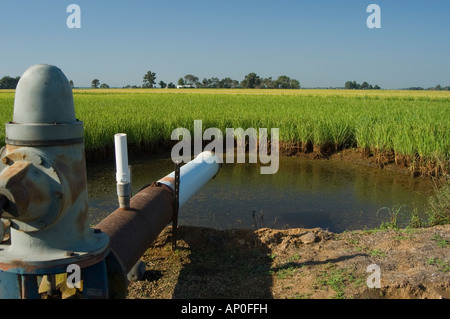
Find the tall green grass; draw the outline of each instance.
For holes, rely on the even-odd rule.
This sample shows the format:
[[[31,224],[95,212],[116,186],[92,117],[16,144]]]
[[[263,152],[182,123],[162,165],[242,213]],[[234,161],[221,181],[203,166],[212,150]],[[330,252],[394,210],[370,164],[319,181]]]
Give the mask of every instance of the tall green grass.
[[[288,94],[278,90],[266,91],[235,90],[227,91],[190,90],[188,94],[178,90],[130,90],[80,91],[74,90],[74,97],[77,117],[85,123],[85,144],[88,151],[113,147],[113,135],[118,132],[128,133],[128,142],[136,147],[143,147],[171,142],[171,133],[175,128],[182,127],[188,128],[192,133],[194,120],[203,120],[203,128],[216,127],[225,132],[225,128],[279,128],[280,142],[286,145],[310,143],[317,146],[330,145],[336,149],[354,147],[369,149],[373,152],[393,152],[397,155],[409,156],[411,163],[418,165],[431,161],[442,163],[447,169],[450,156],[450,94],[434,95],[383,92],[364,95],[347,91],[319,90],[309,91],[297,90]],[[14,92],[0,92],[0,142],[4,141],[4,123],[12,120]]]

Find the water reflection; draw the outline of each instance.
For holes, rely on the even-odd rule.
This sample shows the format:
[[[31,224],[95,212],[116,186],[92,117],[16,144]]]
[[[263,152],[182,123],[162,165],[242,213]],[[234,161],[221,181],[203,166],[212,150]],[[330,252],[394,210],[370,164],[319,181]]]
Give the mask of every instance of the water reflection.
[[[395,204],[406,205],[405,209],[412,211],[415,207],[421,212],[425,211],[426,197],[432,193],[431,184],[426,180],[414,178],[391,172],[344,162],[295,158],[280,158],[280,168],[276,175],[261,175],[257,164],[224,164],[219,174],[204,187],[181,208],[179,216],[179,224],[210,227],[218,229],[268,227],[276,228],[299,227],[323,227],[335,232],[347,230],[376,227],[389,218],[387,209],[378,212],[381,207],[392,208]],[[90,217],[93,225],[117,208],[114,163],[100,165],[88,165],[88,182],[90,201]],[[173,164],[170,158],[154,158],[146,160],[141,158],[132,160],[133,191],[137,192],[141,187],[164,176],[173,170]]]

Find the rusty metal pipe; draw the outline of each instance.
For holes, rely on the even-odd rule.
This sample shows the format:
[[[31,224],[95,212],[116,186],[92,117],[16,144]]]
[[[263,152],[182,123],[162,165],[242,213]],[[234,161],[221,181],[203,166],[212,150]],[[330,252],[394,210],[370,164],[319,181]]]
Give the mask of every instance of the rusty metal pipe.
[[[99,223],[95,228],[99,229],[110,237],[110,248],[122,265],[125,271],[128,273],[164,228],[172,221],[173,215],[173,190],[165,185],[160,185],[155,183],[141,190],[141,191],[131,198],[129,209],[119,208]]]
[[[174,204],[174,171],[164,178],[143,189],[130,199],[130,205],[129,209],[118,208],[95,227],[108,235],[110,239],[110,249],[121,264],[124,271],[128,273],[134,266],[160,233],[174,218],[175,211]],[[215,154],[211,152],[203,152],[192,161],[180,168],[180,193],[183,197],[182,204],[192,196],[204,185],[217,174],[220,167]]]

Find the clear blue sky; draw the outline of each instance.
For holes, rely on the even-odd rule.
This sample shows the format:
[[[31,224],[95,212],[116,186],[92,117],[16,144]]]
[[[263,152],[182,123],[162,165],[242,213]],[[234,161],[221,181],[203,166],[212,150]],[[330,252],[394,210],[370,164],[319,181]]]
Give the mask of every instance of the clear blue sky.
[[[157,0],[88,0],[0,0],[0,76],[19,76],[31,65],[42,63],[57,65],[78,86],[89,86],[94,77],[111,86],[142,85],[142,76],[149,70],[156,73],[157,81],[174,82],[186,74],[194,74],[200,78],[229,77],[240,81],[251,71],[263,77],[286,75],[299,80],[303,87],[343,86],[347,80],[365,81],[389,89],[417,86],[427,87],[450,84],[450,0],[309,0],[225,0]],[[73,2],[81,7],[81,29],[69,29],[66,24],[67,6]],[[381,29],[369,29],[366,24],[367,16],[366,8],[373,2],[381,7]]]

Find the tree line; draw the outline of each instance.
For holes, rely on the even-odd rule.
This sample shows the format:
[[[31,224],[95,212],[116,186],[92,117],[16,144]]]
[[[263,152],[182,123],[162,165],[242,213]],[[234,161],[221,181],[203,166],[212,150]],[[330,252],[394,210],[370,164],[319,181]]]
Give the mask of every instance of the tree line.
[[[4,77],[0,79],[0,89],[15,89],[20,79],[20,77],[19,76],[15,78],[8,76],[4,76]]]
[[[159,80],[158,85],[162,88],[174,88],[178,87],[189,88],[246,88],[269,89],[300,89],[300,82],[285,75],[281,75],[276,79],[272,79],[272,77],[264,78],[253,72],[246,75],[242,81],[235,80],[228,77],[221,79],[216,77],[208,78],[204,78],[201,82],[196,75],[189,74],[179,78],[176,86],[173,82],[167,83]],[[144,75],[142,86],[130,85],[124,86],[124,88],[152,88],[156,87],[156,73],[149,71]],[[368,90],[372,89],[376,90],[381,89],[378,85],[373,85],[366,82],[360,84],[355,81],[347,81],[345,84],[345,89]],[[0,89],[15,89],[21,77],[4,76],[0,80]],[[442,86],[438,84],[434,87],[427,88],[419,87],[410,87],[403,90],[419,90],[450,91],[450,86]],[[100,84],[99,79],[94,79],[91,84],[91,88],[109,88],[109,85],[105,83]],[[76,87],[71,79],[69,82],[72,88]]]
[[[373,86],[367,82],[364,81],[362,84],[360,84],[355,81],[347,81],[345,84],[345,89],[365,90],[373,90],[371,89],[377,90],[382,89],[377,85],[375,85]]]
[[[426,89],[422,87],[412,87],[406,88],[403,90],[424,90],[441,91],[450,91],[450,86],[447,86],[443,87],[439,84],[434,87],[433,87]]]
[[[200,81],[197,76],[189,74],[179,78],[176,85],[172,82],[168,83],[168,84],[163,81],[159,81],[158,83],[161,88],[173,88],[177,87],[188,88],[258,88],[274,89],[276,88],[283,89],[300,89],[300,82],[285,75],[281,75],[275,81],[272,77],[264,78],[260,77],[256,73],[252,72],[247,74],[244,79],[240,81],[227,77],[220,79],[216,77],[206,78]],[[156,86],[156,73],[149,71],[143,76],[143,88],[152,88]]]

